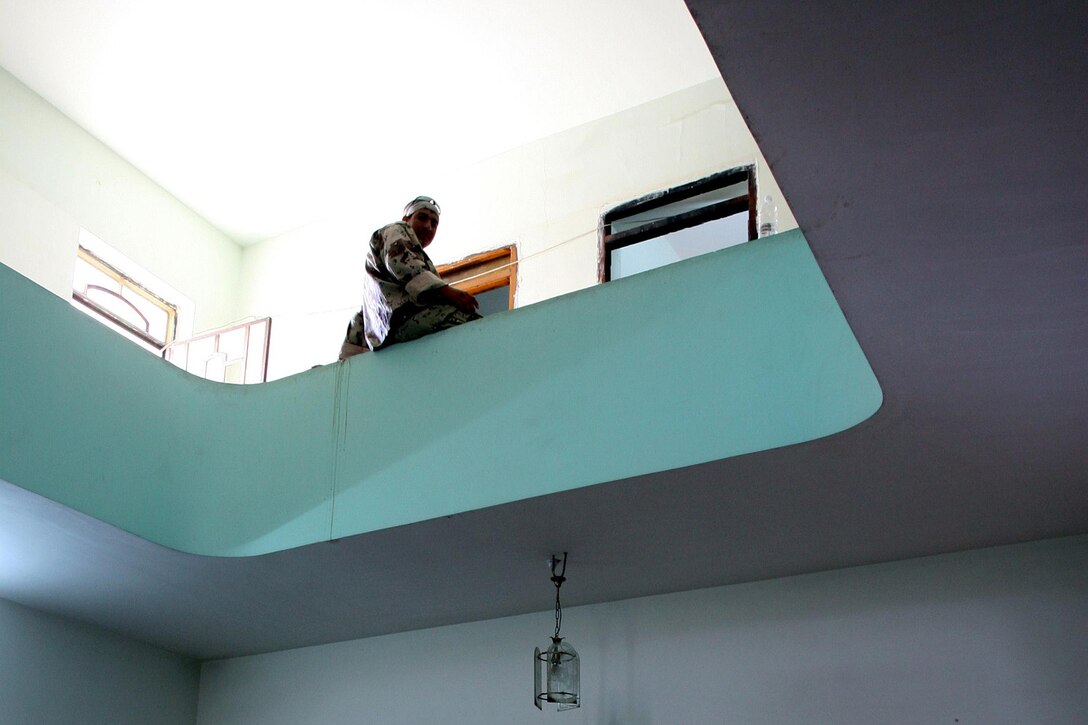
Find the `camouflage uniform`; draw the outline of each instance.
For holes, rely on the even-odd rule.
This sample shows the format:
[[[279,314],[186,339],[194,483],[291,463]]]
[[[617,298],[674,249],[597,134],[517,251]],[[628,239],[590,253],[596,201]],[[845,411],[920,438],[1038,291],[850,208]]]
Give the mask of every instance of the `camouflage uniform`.
[[[446,286],[412,229],[405,221],[390,224],[374,232],[370,240],[365,269],[363,306],[348,325],[345,343],[375,350],[399,342],[407,341],[479,318],[477,314],[467,314],[449,304],[428,304],[420,299],[428,292]]]

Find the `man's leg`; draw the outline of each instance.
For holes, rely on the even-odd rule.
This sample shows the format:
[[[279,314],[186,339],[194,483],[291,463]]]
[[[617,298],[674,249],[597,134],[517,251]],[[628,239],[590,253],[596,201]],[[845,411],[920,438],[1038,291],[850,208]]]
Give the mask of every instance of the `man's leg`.
[[[349,323],[344,340],[341,347],[338,360],[343,361],[349,357],[370,351],[365,339],[362,312],[356,314]]]
[[[411,340],[442,330],[457,326],[473,320],[480,319],[480,315],[474,313],[470,315],[450,305],[434,305],[426,308],[405,320],[392,331],[390,336],[394,342],[403,342]]]

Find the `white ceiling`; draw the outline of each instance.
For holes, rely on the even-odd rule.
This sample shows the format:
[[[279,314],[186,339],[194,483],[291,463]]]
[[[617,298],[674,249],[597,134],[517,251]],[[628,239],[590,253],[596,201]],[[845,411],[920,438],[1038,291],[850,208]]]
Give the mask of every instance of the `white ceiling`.
[[[428,0],[309,0],[305,3],[241,0],[0,0],[0,65],[226,234],[246,245],[328,216],[333,210],[403,177],[426,178],[719,76],[717,68],[682,0],[564,0],[505,2],[473,0],[445,3]]]

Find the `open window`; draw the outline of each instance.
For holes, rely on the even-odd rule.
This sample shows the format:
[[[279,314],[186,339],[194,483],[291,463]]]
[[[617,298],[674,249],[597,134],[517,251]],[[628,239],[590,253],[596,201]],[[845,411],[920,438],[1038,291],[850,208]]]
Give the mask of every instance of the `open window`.
[[[437,267],[440,276],[451,285],[476,296],[480,306],[479,311],[482,316],[514,308],[517,276],[517,256],[515,247],[511,245],[504,247],[473,255],[459,261]]]
[[[742,166],[717,173],[702,179],[648,195],[608,210],[602,217],[598,275],[601,282],[624,277],[677,261],[721,249],[755,239],[757,235],[757,194],[754,166]]]

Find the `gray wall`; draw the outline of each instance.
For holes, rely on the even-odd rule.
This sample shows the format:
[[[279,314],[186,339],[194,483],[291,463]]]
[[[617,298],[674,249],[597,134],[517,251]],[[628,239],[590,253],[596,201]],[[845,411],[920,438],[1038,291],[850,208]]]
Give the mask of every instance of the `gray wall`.
[[[199,665],[191,660],[90,626],[55,617],[0,599],[0,723],[7,725],[116,725],[123,724],[156,725],[192,725],[196,719],[197,688],[199,681]]]
[[[1088,536],[985,550],[565,610],[563,632],[583,656],[583,709],[552,716],[566,723],[738,723],[753,724],[1008,723],[1083,723],[1088,700]],[[198,725],[384,723],[512,723],[541,721],[530,700],[532,646],[545,643],[553,625],[551,612],[530,615],[208,663],[202,667]],[[567,588],[578,587],[578,568],[572,567]]]

